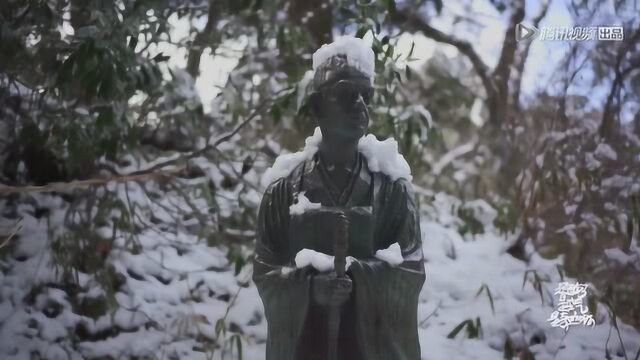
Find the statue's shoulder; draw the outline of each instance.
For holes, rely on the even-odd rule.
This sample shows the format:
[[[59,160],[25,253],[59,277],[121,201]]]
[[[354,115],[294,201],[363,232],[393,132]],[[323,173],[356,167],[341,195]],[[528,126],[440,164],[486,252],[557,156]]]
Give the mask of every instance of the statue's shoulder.
[[[379,171],[375,172],[371,170],[371,175],[374,180],[374,186],[380,190],[388,197],[397,198],[399,197],[404,198],[414,198],[414,189],[411,181],[403,177],[395,178],[383,172]]]
[[[388,157],[382,160],[378,159],[369,159],[369,156],[373,156],[373,154],[367,154],[366,152],[360,151],[361,156],[364,168],[368,169],[369,173],[380,186],[388,190],[392,190],[409,192],[413,192],[413,187],[410,179],[411,179],[410,171],[407,165],[405,170],[402,163],[395,163],[391,161],[388,161]],[[369,165],[369,161],[373,162],[374,171]]]
[[[272,196],[276,194],[284,194],[289,192],[290,186],[289,179],[285,176],[273,180],[265,189],[264,195]]]
[[[303,160],[298,164],[287,174],[281,176],[270,183],[267,187],[265,191],[270,193],[277,192],[283,192],[292,193],[296,192],[298,186],[304,172],[308,172],[311,168],[313,164],[312,160]]]

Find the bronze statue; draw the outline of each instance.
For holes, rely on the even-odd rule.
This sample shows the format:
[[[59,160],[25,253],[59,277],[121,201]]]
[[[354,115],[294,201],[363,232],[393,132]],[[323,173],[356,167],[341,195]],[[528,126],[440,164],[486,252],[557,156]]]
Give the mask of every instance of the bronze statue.
[[[359,39],[352,38],[324,49],[324,56],[314,57],[313,91],[309,97],[310,107],[322,133],[322,139],[315,154],[299,164],[286,176],[282,176],[267,187],[259,209],[256,254],[253,277],[263,302],[268,325],[267,360],[305,359],[378,360],[420,359],[420,349],[417,328],[418,297],[425,279],[418,211],[410,181],[403,177],[395,178],[381,171],[370,171],[366,156],[358,148],[359,140],[365,135],[369,121],[368,104],[372,96],[373,52]],[[296,269],[296,257],[304,251],[313,250],[333,257],[333,270],[308,266]],[[396,243],[402,256],[398,264],[380,259],[377,252]],[[313,204],[296,213],[290,208],[304,201]]]

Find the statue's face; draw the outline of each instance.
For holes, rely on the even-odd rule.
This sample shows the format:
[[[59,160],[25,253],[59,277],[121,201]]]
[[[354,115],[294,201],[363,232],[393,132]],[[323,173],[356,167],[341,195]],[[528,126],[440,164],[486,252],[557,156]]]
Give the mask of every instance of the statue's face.
[[[354,71],[347,71],[340,74],[322,85],[312,97],[312,107],[324,138],[341,141],[355,141],[364,136],[368,127],[369,117],[367,106],[373,94],[373,89],[369,79]]]

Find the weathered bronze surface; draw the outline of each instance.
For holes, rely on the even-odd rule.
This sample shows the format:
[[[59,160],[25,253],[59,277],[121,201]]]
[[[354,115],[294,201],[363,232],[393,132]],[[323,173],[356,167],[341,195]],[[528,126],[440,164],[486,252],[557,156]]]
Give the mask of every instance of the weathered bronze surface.
[[[355,69],[338,60],[315,74],[314,90],[309,99],[313,114],[322,131],[322,142],[314,158],[300,164],[287,176],[279,179],[268,186],[260,205],[253,277],[264,305],[268,325],[267,360],[305,359],[380,360],[421,359],[417,329],[418,296],[425,279],[418,211],[411,184],[405,179],[392,180],[388,175],[368,170],[366,157],[357,151],[358,140],[366,133],[369,121],[367,105],[372,95],[371,79]],[[335,269],[344,269],[345,255],[356,258],[346,271],[321,273],[309,267],[295,270],[295,255],[304,248],[335,255]],[[374,257],[376,250],[383,249],[396,242],[400,245],[405,262],[395,268]],[[300,215],[290,215],[289,208],[302,191],[311,202],[323,204],[321,208],[307,211]]]

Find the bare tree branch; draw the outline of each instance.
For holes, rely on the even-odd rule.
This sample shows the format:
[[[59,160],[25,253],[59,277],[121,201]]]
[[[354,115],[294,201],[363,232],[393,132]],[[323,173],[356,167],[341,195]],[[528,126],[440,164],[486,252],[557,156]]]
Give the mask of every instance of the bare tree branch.
[[[517,0],[514,5],[514,9],[505,32],[503,45],[497,66],[491,71],[474,49],[470,42],[449,35],[431,26],[416,12],[412,9],[406,8],[394,15],[395,21],[403,24],[411,30],[418,31],[427,37],[439,42],[453,46],[469,59],[476,74],[480,77],[487,96],[486,101],[490,116],[490,124],[499,125],[505,120],[509,96],[508,91],[511,72],[517,50],[517,42],[514,35],[516,26],[525,18],[525,7],[524,0]]]
[[[271,98],[266,99],[241,123],[231,131],[221,136],[212,143],[206,145],[202,148],[185,155],[161,162],[145,169],[133,172],[129,174],[119,175],[107,178],[97,178],[68,182],[52,183],[41,186],[25,186],[17,187],[0,184],[0,195],[16,193],[62,191],[77,187],[88,186],[103,185],[110,182],[125,182],[137,180],[145,180],[162,176],[171,176],[179,174],[185,170],[186,166],[179,166],[173,169],[163,169],[169,166],[178,164],[180,162],[195,158],[205,154],[209,151],[216,148],[220,144],[229,140],[266,109],[267,106],[277,99],[275,95],[292,90],[290,88],[286,88],[279,91]]]
[[[525,14],[524,0],[519,0],[514,2],[514,8],[505,33],[500,57],[494,70],[492,76],[497,93],[494,97],[489,99],[489,105],[492,116],[489,120],[498,126],[506,120],[507,116],[509,93],[509,81],[513,64],[515,59],[515,55],[518,47],[515,32],[517,24],[523,21]]]
[[[517,47],[517,41],[515,35],[516,25],[523,21],[525,14],[524,0],[515,1],[513,12],[510,18],[509,23],[505,32],[501,54],[497,65],[493,73],[494,77],[497,81],[499,86],[508,80],[512,64],[513,64]]]
[[[629,51],[636,43],[640,41],[640,28],[637,28],[631,36],[619,49],[616,57],[616,61],[614,69],[615,75],[604,107],[600,129],[599,128],[600,135],[606,138],[610,137],[613,133],[615,126],[614,111],[614,98],[620,90],[626,76],[633,70],[640,67],[640,56],[631,61],[629,65],[625,70],[621,69],[622,64],[625,57]]]
[[[524,72],[524,68],[528,57],[532,41],[526,41],[521,51],[517,54],[514,67],[515,71],[514,76],[512,103],[516,110],[517,111],[520,105],[520,98],[522,77]],[[549,9],[550,1],[548,0],[543,0],[542,6],[539,13],[532,19],[532,25],[537,28],[542,20],[546,15]]]
[[[222,12],[220,2],[209,0],[208,14],[207,23],[203,31],[198,33],[195,38],[194,41],[189,50],[187,65],[187,72],[195,79],[199,74],[200,59],[205,48],[212,47],[212,53],[215,52],[213,37],[220,15]]]
[[[396,21],[404,24],[408,26],[410,30],[420,31],[423,35],[436,41],[454,46],[457,49],[470,60],[475,71],[482,81],[482,82],[489,97],[496,93],[496,88],[493,80],[490,75],[488,67],[473,48],[473,46],[468,41],[462,40],[447,34],[431,26],[418,14],[410,9],[406,9],[395,14]]]

